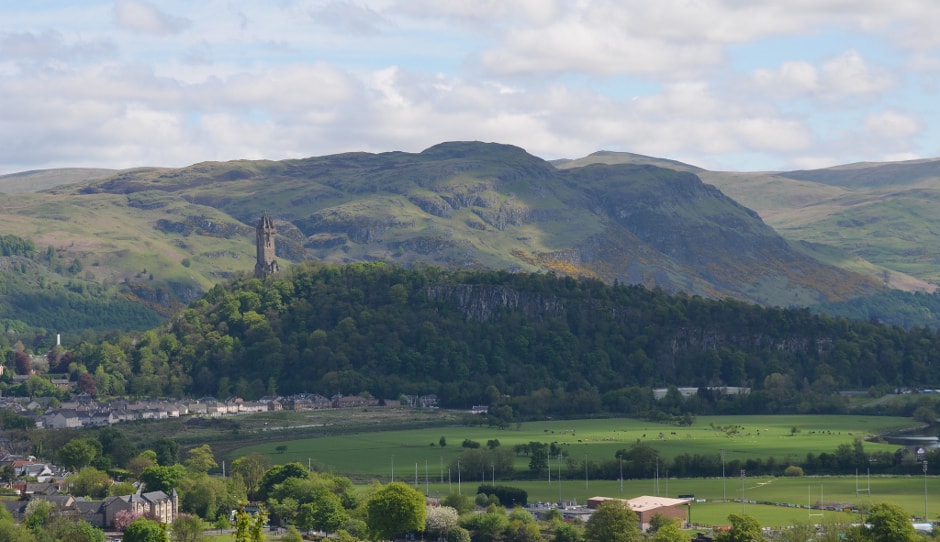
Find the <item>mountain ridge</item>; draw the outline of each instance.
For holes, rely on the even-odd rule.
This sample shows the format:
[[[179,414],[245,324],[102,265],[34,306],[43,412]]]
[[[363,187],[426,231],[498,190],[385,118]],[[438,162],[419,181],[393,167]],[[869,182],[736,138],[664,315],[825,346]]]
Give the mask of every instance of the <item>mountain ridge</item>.
[[[806,243],[830,248],[844,253],[845,268],[869,274],[886,276],[889,286],[911,291],[934,292],[940,282],[940,220],[932,211],[940,201],[940,157],[896,162],[862,162],[814,170],[754,172],[727,172],[703,170],[698,173],[704,182],[714,185],[730,197],[758,213],[767,224],[798,247]],[[601,158],[589,156],[562,164],[561,168],[578,167],[593,163],[636,163],[634,154],[608,152]],[[681,171],[694,166],[658,159],[660,166]]]
[[[845,263],[829,253],[825,262],[801,240],[785,239],[761,219],[760,211],[727,196],[720,185],[707,181],[712,172],[677,162],[630,154],[628,158],[642,163],[615,163],[626,156],[604,150],[583,160],[554,165],[516,146],[476,142],[444,142],[419,152],[350,153],[298,159],[204,162],[181,168],[141,168],[120,171],[104,179],[88,179],[35,193],[21,193],[0,206],[0,213],[14,234],[33,239],[40,251],[49,245],[84,264],[82,277],[91,282],[108,282],[132,290],[141,285],[141,272],[183,304],[220,281],[253,269],[253,225],[265,210],[270,213],[278,229],[278,257],[295,263],[311,259],[340,264],[361,261],[383,261],[406,266],[439,265],[449,268],[544,272],[633,284],[708,297],[730,297],[766,305],[803,306],[867,296],[884,288],[876,270],[857,262],[857,269],[843,270],[830,262]],[[806,183],[808,193],[820,184],[787,179]],[[592,165],[590,159],[612,162]]]

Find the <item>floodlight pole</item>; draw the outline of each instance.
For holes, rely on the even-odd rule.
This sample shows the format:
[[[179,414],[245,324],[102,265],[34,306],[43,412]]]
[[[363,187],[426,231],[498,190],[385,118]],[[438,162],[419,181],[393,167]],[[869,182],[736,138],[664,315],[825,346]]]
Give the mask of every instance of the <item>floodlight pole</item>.
[[[742,514],[744,514],[746,509],[745,486],[745,481],[746,473],[745,469],[740,469],[741,485],[741,492],[742,510]]]
[[[928,461],[924,460],[922,465],[924,476],[924,521],[929,521],[928,516],[928,494],[927,481]]]
[[[620,461],[620,492],[623,493],[623,458],[621,454]]]
[[[725,449],[721,449],[722,473],[722,480],[723,498],[722,496],[723,501],[727,501],[726,491],[725,468]]]

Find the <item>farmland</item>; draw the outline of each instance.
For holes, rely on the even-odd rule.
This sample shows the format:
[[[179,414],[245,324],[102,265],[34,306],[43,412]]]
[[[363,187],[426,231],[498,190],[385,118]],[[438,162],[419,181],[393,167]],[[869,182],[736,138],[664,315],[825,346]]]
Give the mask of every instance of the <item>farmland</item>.
[[[469,440],[485,443],[490,440],[498,440],[501,446],[509,447],[534,441],[558,444],[569,457],[594,461],[613,458],[616,452],[639,442],[654,447],[665,461],[683,453],[720,454],[724,448],[728,460],[775,457],[779,464],[801,459],[809,452],[832,452],[841,444],[911,426],[913,422],[909,418],[888,417],[833,416],[717,416],[698,418],[690,428],[623,418],[532,422],[519,424],[504,430],[488,427],[454,426],[388,431],[376,431],[308,438],[279,443],[288,447],[281,454],[275,451],[275,443],[264,443],[241,448],[229,454],[232,458],[254,452],[271,455],[275,463],[313,461],[323,469],[354,477],[390,478],[393,458],[403,470],[407,465],[448,463],[460,455],[462,441]],[[898,446],[867,441],[865,451],[894,451]],[[523,456],[516,459],[515,470],[527,470],[528,459]],[[441,437],[445,438],[447,446],[438,446]]]
[[[801,521],[858,521],[859,515],[831,510],[811,510],[805,507],[811,503],[833,508],[864,509],[871,504],[884,501],[896,502],[914,515],[923,515],[925,481],[928,491],[940,491],[940,480],[933,476],[867,476],[787,477],[755,476],[717,469],[712,477],[678,479],[663,469],[636,480],[594,480],[571,466],[614,459],[616,452],[640,443],[656,448],[664,465],[682,453],[721,455],[723,449],[727,461],[774,457],[779,466],[802,460],[809,453],[832,452],[840,445],[913,425],[909,418],[845,416],[718,416],[698,418],[689,428],[630,419],[559,420],[523,423],[503,430],[487,427],[452,425],[404,430],[338,432],[335,427],[326,435],[253,444],[227,453],[228,460],[253,452],[269,455],[276,464],[296,461],[317,469],[347,475],[361,484],[374,480],[386,483],[393,479],[412,483],[431,496],[442,496],[454,491],[473,495],[481,481],[493,482],[493,471],[485,468],[471,473],[457,467],[465,440],[483,443],[499,440],[499,446],[512,448],[532,442],[555,443],[569,459],[559,475],[557,459],[548,459],[551,470],[534,479],[529,476],[529,458],[523,453],[516,454],[513,465],[516,479],[495,478],[495,483],[520,487],[528,491],[530,502],[572,500],[582,503],[591,495],[618,496],[694,494],[700,502],[693,505],[692,521],[708,525],[726,523],[727,514],[746,512],[766,525],[781,525]],[[865,453],[893,452],[898,446],[876,442],[864,442]],[[940,509],[940,493],[936,505],[928,510]]]

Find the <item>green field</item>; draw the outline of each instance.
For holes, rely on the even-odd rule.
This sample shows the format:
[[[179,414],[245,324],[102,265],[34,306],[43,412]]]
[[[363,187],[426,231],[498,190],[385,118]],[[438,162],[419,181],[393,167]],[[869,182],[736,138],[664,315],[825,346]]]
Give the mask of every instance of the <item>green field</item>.
[[[486,427],[453,426],[440,428],[362,433],[261,444],[238,449],[226,455],[229,460],[254,452],[270,455],[275,463],[299,462],[316,464],[322,469],[353,477],[372,477],[384,480],[391,478],[393,465],[396,471],[413,473],[416,464],[423,473],[425,463],[439,476],[441,463],[446,465],[459,456],[463,439],[470,439],[484,444],[494,438],[504,447],[536,441],[547,443],[556,442],[573,458],[586,458],[593,461],[612,459],[617,450],[628,448],[638,441],[656,448],[666,461],[682,453],[717,454],[724,448],[727,460],[775,457],[778,463],[801,460],[809,453],[834,452],[840,444],[851,444],[855,438],[870,436],[914,425],[910,418],[845,416],[717,416],[700,418],[690,427],[652,423],[633,419],[604,419],[531,422],[504,430]],[[865,443],[865,449],[871,451],[894,451],[897,447],[889,444]],[[527,470],[528,458],[522,456],[516,459],[516,471]],[[730,426],[739,427],[734,435],[718,429]],[[278,444],[288,446],[282,454],[274,450]],[[443,435],[448,445],[440,448],[438,443]],[[795,426],[800,432],[790,435]]]
[[[657,424],[633,419],[572,420],[525,423],[505,430],[485,427],[452,426],[424,429],[362,433],[266,443],[236,450],[227,455],[228,460],[253,452],[269,455],[276,464],[295,461],[354,478],[357,482],[398,480],[412,483],[435,498],[456,490],[472,496],[482,481],[492,482],[490,472],[459,472],[447,467],[461,452],[464,438],[485,443],[496,438],[503,447],[535,441],[560,444],[573,459],[611,460],[616,452],[640,441],[657,449],[665,461],[681,453],[719,455],[724,448],[727,460],[775,457],[779,465],[803,459],[807,453],[833,452],[841,444],[851,444],[856,438],[871,436],[913,425],[909,418],[842,416],[730,416],[726,417],[699,417],[691,428]],[[712,478],[674,479],[664,470],[657,481],[653,472],[648,479],[623,481],[609,480],[593,480],[565,475],[558,481],[557,463],[553,462],[551,480],[494,480],[528,490],[529,502],[571,500],[582,503],[591,496],[692,495],[706,502],[693,504],[692,521],[708,525],[724,524],[728,514],[746,512],[768,527],[810,521],[859,521],[858,514],[800,508],[821,502],[827,507],[863,509],[873,503],[888,501],[901,505],[913,515],[924,515],[924,477],[836,477],[744,477],[743,484],[738,472],[716,472]],[[936,491],[936,507],[929,507],[930,518],[940,514],[940,478],[927,476],[928,504],[931,491]],[[866,451],[895,451],[896,445],[865,442]],[[518,473],[528,471],[528,457],[518,456],[514,467]],[[781,503],[783,507],[741,502],[742,492],[746,501]],[[280,444],[287,447],[281,454],[274,449]],[[443,435],[448,446],[437,445]]]

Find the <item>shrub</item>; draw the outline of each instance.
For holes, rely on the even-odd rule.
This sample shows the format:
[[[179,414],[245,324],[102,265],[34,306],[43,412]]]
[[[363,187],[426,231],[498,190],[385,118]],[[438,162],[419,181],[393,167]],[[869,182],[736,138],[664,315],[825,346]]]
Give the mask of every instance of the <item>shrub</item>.
[[[523,489],[507,486],[483,484],[478,487],[478,493],[484,493],[488,495],[492,495],[497,497],[500,505],[509,508],[517,506],[525,506],[527,503],[527,492]]]

